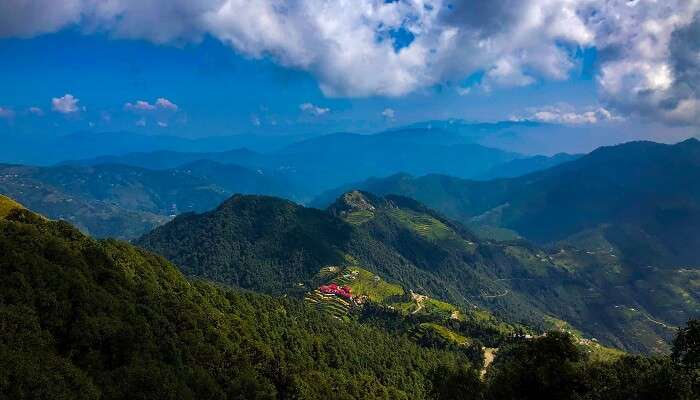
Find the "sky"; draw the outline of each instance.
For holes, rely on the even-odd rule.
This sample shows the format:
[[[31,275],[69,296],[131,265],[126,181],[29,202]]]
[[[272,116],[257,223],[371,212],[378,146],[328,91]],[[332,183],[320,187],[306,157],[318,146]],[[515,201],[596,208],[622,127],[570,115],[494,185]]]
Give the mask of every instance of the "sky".
[[[0,0],[0,131],[28,135],[61,134],[79,131],[127,131],[195,137],[246,133],[289,134],[347,131],[367,133],[431,119],[462,119],[470,121],[529,120],[577,126],[599,126],[602,131],[634,131],[650,138],[668,141],[698,133],[700,117],[700,1],[692,0],[431,0],[278,1],[269,0]]]

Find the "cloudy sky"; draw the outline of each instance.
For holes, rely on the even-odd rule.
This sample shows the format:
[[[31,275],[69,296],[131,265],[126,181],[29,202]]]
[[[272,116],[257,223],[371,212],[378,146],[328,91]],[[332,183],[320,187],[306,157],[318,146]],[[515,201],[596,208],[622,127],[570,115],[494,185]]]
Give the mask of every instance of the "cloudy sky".
[[[347,130],[369,132],[422,120],[457,118],[478,121],[518,119],[643,131],[655,137],[698,132],[700,117],[700,0],[294,0],[0,0],[0,128],[25,134],[87,130],[127,130],[195,136],[240,133],[291,133]]]

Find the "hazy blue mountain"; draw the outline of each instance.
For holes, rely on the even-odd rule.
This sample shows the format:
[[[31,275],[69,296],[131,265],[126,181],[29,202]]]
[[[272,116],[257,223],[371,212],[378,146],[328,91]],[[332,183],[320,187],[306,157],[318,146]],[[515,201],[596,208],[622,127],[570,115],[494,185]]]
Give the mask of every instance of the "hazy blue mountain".
[[[192,151],[188,152],[178,151],[169,151],[139,152],[129,153],[121,155],[111,155],[79,160],[72,160],[64,162],[61,164],[91,166],[105,164],[120,164],[152,169],[168,169],[180,167],[196,161],[205,160],[223,164],[229,164],[244,165],[255,168],[266,167],[270,159],[266,155],[242,148],[224,151],[212,152],[200,152]]]
[[[564,241],[595,250],[617,248],[632,264],[657,266],[700,265],[700,178],[700,142],[694,138],[674,145],[667,145],[650,142],[634,142],[599,149],[579,159],[521,177],[480,182],[439,175],[429,175],[415,178],[407,175],[398,175],[385,179],[369,180],[355,186],[377,194],[396,193],[415,198],[453,218],[472,226],[506,228],[528,239],[542,244]],[[330,202],[334,195],[332,191],[313,203],[319,206]]]
[[[36,167],[16,165],[0,165],[0,192],[18,200],[29,207],[51,218],[68,220],[86,232],[99,237],[133,238],[162,223],[178,213],[193,211],[203,211],[213,208],[230,195],[236,193],[262,193],[295,198],[294,187],[287,182],[235,165],[220,164],[209,161],[198,161],[170,170],[153,170],[117,164],[105,164],[93,166],[82,166],[66,165],[51,167]]]
[[[474,144],[450,132],[434,129],[410,129],[389,131],[370,135],[343,133],[324,135],[293,143],[274,152],[260,153],[244,149],[229,150],[220,152],[172,151],[144,152],[71,161],[70,164],[95,165],[107,163],[116,163],[156,169],[173,168],[198,160],[208,160],[239,165],[294,182],[295,186],[303,189],[307,198],[345,183],[358,181],[373,177],[387,176],[400,172],[415,174],[440,173],[469,178],[476,178],[486,174],[498,173],[489,171],[502,164],[518,159],[523,156]],[[506,166],[502,169],[511,175],[513,169]]]
[[[541,170],[547,169],[560,164],[580,158],[582,155],[575,155],[564,153],[560,153],[550,157],[541,155],[537,156],[527,157],[517,159],[497,165],[478,178],[484,180],[502,178],[510,178],[524,175]]]
[[[25,135],[0,133],[3,145],[0,149],[0,162],[39,165],[48,165],[67,161],[138,152],[171,151],[182,152],[219,152],[232,149],[243,148],[265,152],[277,150],[289,144],[308,137],[303,135],[236,135],[207,137],[194,139],[162,135],[147,135],[130,132],[107,132],[103,133],[87,132],[80,132],[63,136],[45,135]]]
[[[620,126],[614,123],[568,125],[525,120],[489,122],[473,122],[456,119],[436,120],[419,122],[408,126],[410,128],[443,130],[456,135],[466,141],[506,151],[530,155],[554,155],[560,153],[580,153],[589,152],[600,146],[626,142],[632,140],[635,136],[627,130],[620,130]]]

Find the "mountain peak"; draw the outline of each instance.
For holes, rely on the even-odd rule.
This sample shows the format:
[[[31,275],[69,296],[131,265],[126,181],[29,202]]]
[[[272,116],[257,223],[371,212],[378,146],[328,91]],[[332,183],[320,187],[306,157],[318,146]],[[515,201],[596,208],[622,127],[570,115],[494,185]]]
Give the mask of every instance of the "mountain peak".
[[[386,200],[370,193],[357,190],[353,190],[345,193],[338,198],[329,208],[330,213],[336,216],[341,216],[350,213],[360,211],[373,211],[379,208],[385,208],[390,205]]]

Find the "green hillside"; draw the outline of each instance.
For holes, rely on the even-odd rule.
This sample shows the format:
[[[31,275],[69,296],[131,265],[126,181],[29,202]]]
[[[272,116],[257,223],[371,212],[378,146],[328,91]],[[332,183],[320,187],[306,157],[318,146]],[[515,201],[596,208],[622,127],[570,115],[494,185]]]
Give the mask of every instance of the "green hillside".
[[[536,399],[555,392],[560,399],[697,398],[698,379],[697,346],[700,327],[695,321],[677,335],[673,357],[596,356],[569,334],[552,332],[537,338],[509,336],[497,351],[489,350],[489,366],[479,373],[469,360],[486,330],[468,320],[486,322],[494,319],[483,311],[455,315],[456,307],[439,301],[402,294],[398,285],[378,280],[371,272],[354,267],[344,271],[329,267],[317,273],[321,279],[345,279],[364,295],[385,304],[375,307],[368,301],[359,317],[340,321],[297,300],[240,292],[198,280],[187,280],[172,264],[158,256],[118,240],[93,240],[66,223],[47,220],[22,208],[14,208],[0,220],[0,330],[0,398],[23,399],[322,399],[496,399],[511,398]],[[416,302],[416,308],[406,314],[386,304],[400,305],[405,300]],[[475,335],[467,335],[461,326],[470,326]],[[416,327],[405,334],[406,321]],[[449,314],[452,326],[439,319]],[[415,313],[422,302],[425,313]]]
[[[302,207],[288,201],[260,196],[235,196],[210,213],[184,215],[144,236],[136,243],[161,254],[179,265],[189,274],[248,289],[278,294],[285,293],[303,297],[325,280],[317,272],[327,266],[349,267],[358,266],[381,279],[398,284],[407,293],[411,291],[452,304],[464,310],[478,307],[511,324],[529,326],[540,332],[557,327],[552,320],[564,320],[584,336],[627,351],[665,353],[677,326],[698,313],[697,281],[691,271],[648,271],[643,281],[628,282],[623,270],[608,253],[590,254],[581,250],[559,250],[543,249],[524,242],[496,242],[480,240],[460,225],[448,220],[411,199],[398,196],[378,197],[356,191],[342,196],[326,212]],[[336,309],[338,317],[344,315],[347,307],[342,305]],[[638,312],[621,312],[631,308]]]
[[[429,398],[435,370],[470,364],[460,353],[420,348],[404,336],[390,335],[372,326],[341,322],[320,314],[296,300],[271,298],[263,295],[238,293],[203,281],[187,281],[174,266],[162,258],[119,241],[90,239],[66,223],[48,221],[21,209],[0,220],[0,321],[0,397],[16,399],[130,399],[231,399],[284,398],[319,399],[335,393],[342,398]]]

